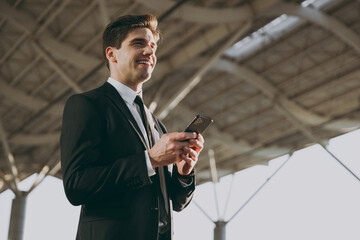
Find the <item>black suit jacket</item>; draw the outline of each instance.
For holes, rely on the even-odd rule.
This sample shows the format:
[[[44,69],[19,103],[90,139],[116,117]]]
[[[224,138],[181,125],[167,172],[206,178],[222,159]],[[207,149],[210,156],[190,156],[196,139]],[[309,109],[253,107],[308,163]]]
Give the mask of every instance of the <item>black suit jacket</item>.
[[[82,205],[77,235],[77,239],[90,240],[110,240],[115,239],[128,240],[148,240],[157,239],[159,214],[158,209],[158,188],[149,178],[144,154],[145,148],[140,129],[124,101],[113,86],[106,82],[103,86],[88,92],[71,96],[65,105],[61,137],[61,160],[65,192],[68,199],[73,205]],[[190,203],[195,187],[195,178],[190,186],[185,187],[180,183],[176,169],[170,173],[166,167],[165,172],[170,207],[178,212]],[[158,120],[155,118],[157,129],[161,135],[166,131]]]

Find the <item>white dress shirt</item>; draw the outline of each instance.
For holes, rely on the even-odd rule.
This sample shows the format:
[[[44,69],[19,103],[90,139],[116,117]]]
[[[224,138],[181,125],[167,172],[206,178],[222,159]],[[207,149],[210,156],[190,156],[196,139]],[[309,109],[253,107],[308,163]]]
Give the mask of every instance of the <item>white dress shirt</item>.
[[[137,109],[136,104],[134,101],[137,95],[138,95],[142,98],[142,92],[138,94],[133,90],[127,86],[109,77],[107,81],[110,84],[114,87],[123,99],[125,102],[127,106],[137,123],[145,139],[148,149],[150,149],[149,141],[147,136],[147,132],[145,129],[143,122],[139,113]],[[149,124],[151,128],[153,135],[154,142],[156,142],[160,137],[158,132],[154,127],[154,123],[150,112],[145,105],[144,106]],[[147,150],[145,150],[145,155],[148,173],[150,177],[156,173],[152,166]]]

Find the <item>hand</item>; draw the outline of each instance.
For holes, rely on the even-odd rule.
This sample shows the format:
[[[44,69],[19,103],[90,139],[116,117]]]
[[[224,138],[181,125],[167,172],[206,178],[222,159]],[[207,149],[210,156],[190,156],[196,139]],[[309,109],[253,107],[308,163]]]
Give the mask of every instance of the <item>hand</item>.
[[[177,164],[177,168],[180,175],[186,175],[190,174],[193,169],[198,161],[198,157],[204,145],[204,139],[202,135],[198,134],[196,139],[190,139],[189,142],[190,145],[184,147],[184,151],[187,153],[180,155],[181,159],[180,161],[175,164]]]
[[[181,161],[183,158],[180,156],[184,156],[190,153],[188,149],[196,147],[197,138],[197,134],[189,132],[175,132],[173,133],[164,134],[148,152],[152,166],[155,168],[161,166],[169,165]]]

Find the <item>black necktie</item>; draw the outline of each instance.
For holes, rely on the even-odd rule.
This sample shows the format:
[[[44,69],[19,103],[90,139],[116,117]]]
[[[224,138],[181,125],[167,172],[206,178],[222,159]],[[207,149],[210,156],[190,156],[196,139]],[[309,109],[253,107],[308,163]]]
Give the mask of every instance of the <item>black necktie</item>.
[[[160,217],[160,221],[162,224],[160,227],[160,231],[167,231],[169,226],[169,208],[167,200],[167,197],[164,168],[160,167],[156,169],[157,176],[158,174],[158,178],[160,189],[159,203]],[[134,101],[137,104],[139,113],[140,113],[144,127],[148,136],[149,144],[150,148],[154,145],[153,137],[149,123],[145,112],[144,105],[142,99],[138,96],[137,95]]]
[[[150,148],[153,146],[153,137],[151,131],[150,125],[149,125],[145,111],[144,106],[142,99],[138,96],[137,95],[134,101],[137,104],[139,113],[140,113],[145,130],[147,134]]]

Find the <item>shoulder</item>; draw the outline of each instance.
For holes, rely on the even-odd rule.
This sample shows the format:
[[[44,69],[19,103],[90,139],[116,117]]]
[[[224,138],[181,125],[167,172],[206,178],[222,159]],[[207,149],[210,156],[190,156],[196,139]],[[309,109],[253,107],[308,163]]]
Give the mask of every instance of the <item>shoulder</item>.
[[[105,100],[105,98],[103,92],[104,87],[107,87],[105,82],[105,84],[99,87],[82,93],[71,95],[66,102],[66,105],[71,104],[77,104],[75,103],[84,104],[94,104],[96,105]]]
[[[66,112],[70,112],[73,114],[77,112],[80,114],[82,113],[101,109],[102,102],[104,102],[105,101],[103,95],[100,90],[101,87],[94,89],[81,93],[72,95],[68,98],[65,104],[64,110],[64,114],[68,113]]]

